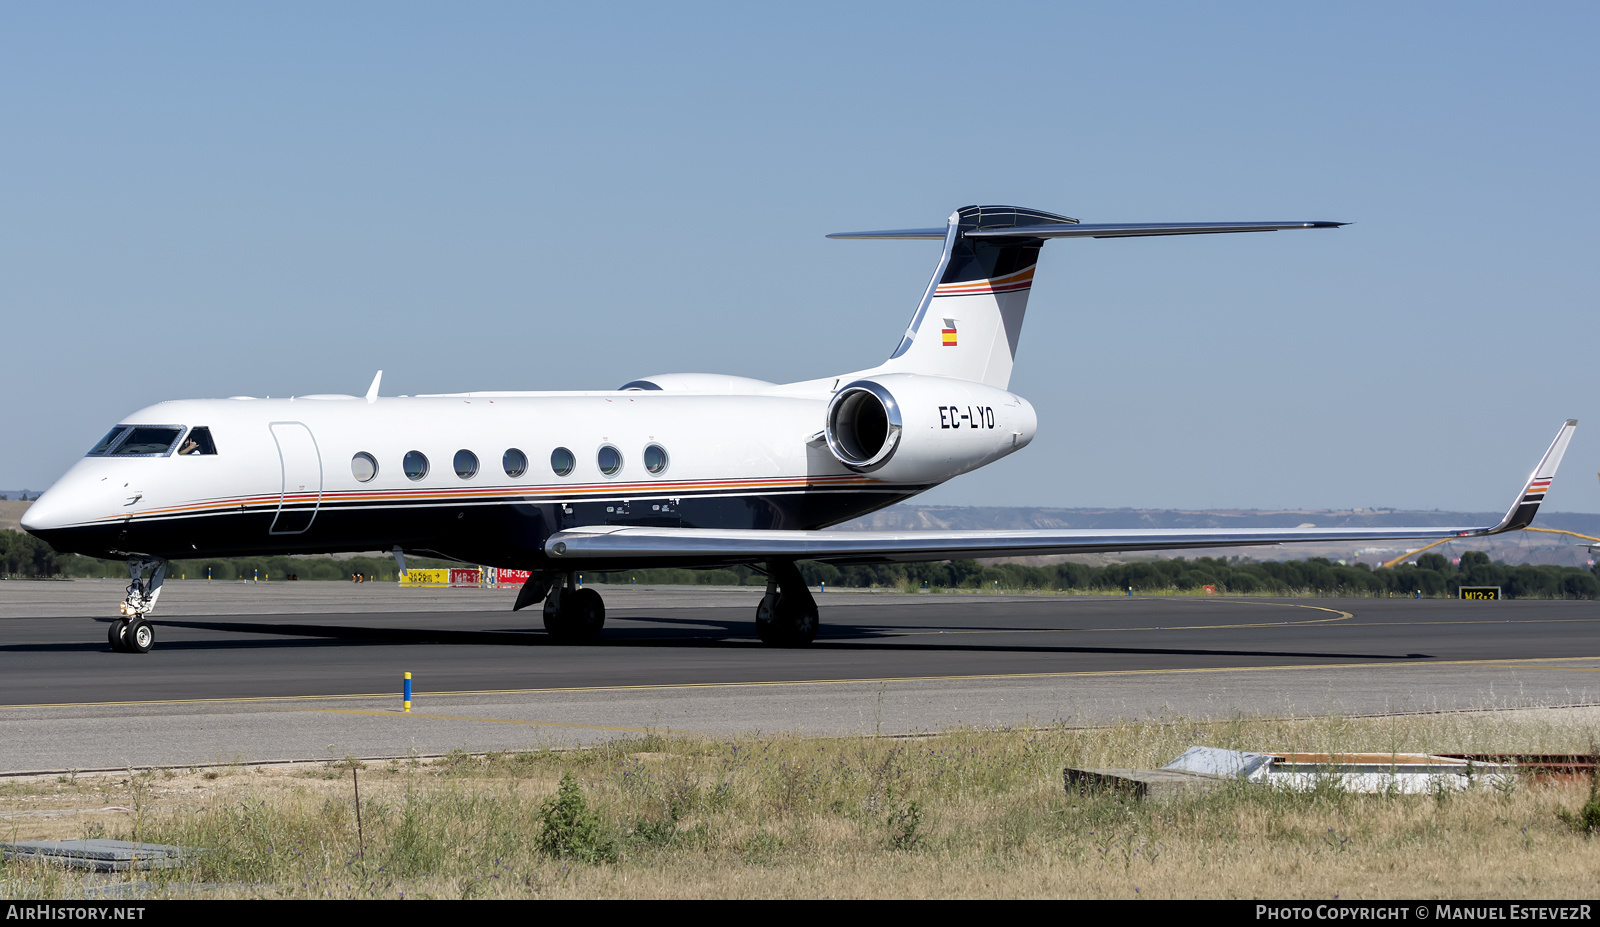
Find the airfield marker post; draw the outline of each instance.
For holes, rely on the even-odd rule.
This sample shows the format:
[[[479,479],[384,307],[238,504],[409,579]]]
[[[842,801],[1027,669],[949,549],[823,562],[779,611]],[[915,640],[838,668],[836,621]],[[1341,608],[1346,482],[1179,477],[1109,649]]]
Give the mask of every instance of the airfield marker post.
[[[411,710],[412,696],[412,676],[411,672],[405,672],[403,680],[403,712],[408,714]]]

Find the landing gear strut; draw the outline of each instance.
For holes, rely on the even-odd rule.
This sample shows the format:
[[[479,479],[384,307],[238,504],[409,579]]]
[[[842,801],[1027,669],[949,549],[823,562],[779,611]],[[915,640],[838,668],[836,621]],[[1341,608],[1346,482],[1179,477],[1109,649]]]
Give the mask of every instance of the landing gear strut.
[[[545,600],[543,615],[544,626],[553,639],[565,643],[589,642],[599,638],[604,624],[605,612],[602,597],[591,588],[576,588],[576,573],[569,572],[551,587]]]
[[[131,579],[126,596],[120,607],[122,616],[113,621],[108,631],[108,642],[115,652],[144,653],[150,650],[154,642],[153,628],[146,618],[152,612],[160,593],[168,565],[166,560],[130,558],[127,563]],[[144,574],[149,570],[148,579]]]
[[[769,579],[766,592],[757,610],[756,623],[757,634],[762,642],[772,646],[795,647],[810,644],[817,635],[819,624],[818,608],[798,569],[792,561],[773,561],[768,564]]]

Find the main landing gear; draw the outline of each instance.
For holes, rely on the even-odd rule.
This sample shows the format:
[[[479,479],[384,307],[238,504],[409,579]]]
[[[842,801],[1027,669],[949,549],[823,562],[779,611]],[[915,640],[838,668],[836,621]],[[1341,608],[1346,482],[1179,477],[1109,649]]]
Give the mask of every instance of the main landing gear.
[[[553,639],[565,643],[592,642],[600,637],[605,618],[605,609],[601,596],[591,588],[576,587],[576,574],[568,572],[552,584],[545,599],[543,614],[544,626]]]
[[[519,592],[512,610],[518,610],[543,601],[543,623],[551,638],[562,643],[592,642],[600,638],[605,618],[605,608],[600,595],[593,588],[577,588],[575,573],[534,572]],[[764,644],[783,647],[807,646],[816,638],[819,626],[818,607],[794,561],[772,561],[767,564],[768,585],[756,614],[756,632]]]
[[[764,644],[785,647],[796,647],[810,644],[816,637],[819,626],[818,607],[798,569],[792,561],[773,561],[768,564],[768,581],[766,593],[757,609],[756,626],[758,636]]]
[[[146,618],[152,612],[160,593],[167,569],[167,561],[163,559],[146,559],[130,558],[127,563],[131,579],[125,599],[120,606],[121,616],[113,621],[108,631],[108,642],[114,651],[128,653],[146,653],[152,648],[154,641],[153,627]]]

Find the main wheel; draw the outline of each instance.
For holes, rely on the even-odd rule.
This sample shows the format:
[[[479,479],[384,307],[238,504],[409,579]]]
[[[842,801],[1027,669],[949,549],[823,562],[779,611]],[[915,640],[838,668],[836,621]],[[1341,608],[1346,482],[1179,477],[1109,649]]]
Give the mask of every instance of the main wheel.
[[[578,590],[568,599],[567,606],[572,612],[571,622],[574,639],[588,641],[598,639],[602,632],[605,618],[605,610],[602,598],[599,593],[590,588],[583,588]]]
[[[128,624],[124,639],[128,652],[143,653],[149,652],[154,642],[153,628],[150,623],[142,618],[136,618]]]
[[[110,625],[108,631],[108,642],[114,652],[128,652],[126,641],[126,634],[129,622],[123,618],[116,618]]]
[[[763,643],[776,646],[794,647],[807,645],[815,639],[819,628],[819,616],[813,602],[799,602],[779,592],[765,595],[757,610],[756,625],[758,636]]]
[[[596,640],[603,629],[605,611],[602,597],[594,589],[584,588],[563,592],[554,602],[547,600],[544,612],[544,624],[547,631],[552,637],[561,642],[580,642]]]

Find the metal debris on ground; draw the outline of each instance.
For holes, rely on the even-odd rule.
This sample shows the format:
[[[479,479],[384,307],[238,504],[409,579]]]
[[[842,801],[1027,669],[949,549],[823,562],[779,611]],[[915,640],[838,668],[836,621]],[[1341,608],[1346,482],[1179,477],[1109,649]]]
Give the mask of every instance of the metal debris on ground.
[[[1322,787],[1367,793],[1428,794],[1508,783],[1524,770],[1547,776],[1574,776],[1593,768],[1593,760],[1586,757],[1520,757],[1509,755],[1446,755],[1387,753],[1262,753],[1195,746],[1160,769],[1065,769],[1064,776],[1067,792],[1114,791],[1140,798],[1167,798],[1239,781],[1304,791]]]
[[[1221,749],[1196,745],[1162,768],[1168,770],[1178,770],[1232,778],[1249,777],[1274,760],[1274,755]]]
[[[1514,780],[1518,768],[1513,764],[1485,763],[1437,755],[1390,753],[1286,753],[1274,755],[1271,761],[1249,777],[1253,781],[1298,790],[1308,790],[1330,786],[1350,792],[1416,794],[1428,794],[1444,791],[1462,791]]]
[[[127,871],[131,869],[173,868],[181,865],[185,858],[195,855],[200,851],[180,847],[105,839],[73,840],[0,843],[0,859],[44,862],[74,868],[102,871]]]

